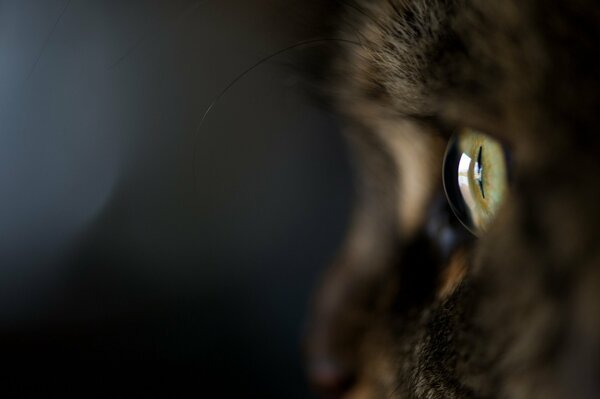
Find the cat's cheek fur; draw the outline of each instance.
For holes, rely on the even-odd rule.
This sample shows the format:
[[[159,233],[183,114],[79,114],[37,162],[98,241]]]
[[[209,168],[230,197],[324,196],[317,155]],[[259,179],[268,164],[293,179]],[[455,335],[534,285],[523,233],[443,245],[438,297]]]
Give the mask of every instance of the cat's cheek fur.
[[[397,170],[397,180],[398,192],[403,193],[397,201],[400,234],[405,239],[410,239],[424,223],[428,206],[431,202],[441,183],[441,167],[445,145],[443,140],[433,132],[426,130],[414,122],[406,120],[385,120],[380,122],[374,130],[389,150]]]

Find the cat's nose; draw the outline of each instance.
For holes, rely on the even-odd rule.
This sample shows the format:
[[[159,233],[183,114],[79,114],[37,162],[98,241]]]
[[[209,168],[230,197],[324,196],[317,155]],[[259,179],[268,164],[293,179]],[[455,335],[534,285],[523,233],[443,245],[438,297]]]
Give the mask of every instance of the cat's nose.
[[[352,310],[358,308],[354,300],[357,296],[351,289],[352,285],[340,278],[340,274],[336,274],[327,286],[327,290],[322,291],[308,326],[305,347],[307,374],[311,386],[319,398],[330,399],[342,398],[351,389],[355,379],[358,347],[360,343],[363,322],[361,318],[355,316]]]
[[[329,359],[316,359],[309,363],[309,369],[308,371],[310,383],[322,399],[337,399],[342,397],[349,389],[352,385],[353,381],[353,376],[340,365]]]

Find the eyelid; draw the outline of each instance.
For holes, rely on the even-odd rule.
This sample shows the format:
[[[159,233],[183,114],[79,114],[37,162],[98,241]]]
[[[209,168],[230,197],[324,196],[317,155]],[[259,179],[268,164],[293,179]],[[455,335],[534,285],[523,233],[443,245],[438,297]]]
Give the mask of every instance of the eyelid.
[[[457,130],[456,129],[463,126],[457,125],[455,126],[451,124],[446,123],[446,121],[438,115],[434,114],[428,115],[410,115],[406,116],[414,122],[421,124],[427,127],[441,137],[446,141],[450,140]]]
[[[440,133],[445,137],[449,139],[456,132],[461,130],[466,127],[472,130],[486,133],[486,135],[499,142],[505,148],[511,149],[514,148],[513,142],[506,136],[506,132],[513,131],[510,127],[506,125],[506,119],[497,113],[483,111],[478,107],[464,107],[454,106],[451,110],[447,110],[432,118],[436,120],[436,126],[440,127]]]

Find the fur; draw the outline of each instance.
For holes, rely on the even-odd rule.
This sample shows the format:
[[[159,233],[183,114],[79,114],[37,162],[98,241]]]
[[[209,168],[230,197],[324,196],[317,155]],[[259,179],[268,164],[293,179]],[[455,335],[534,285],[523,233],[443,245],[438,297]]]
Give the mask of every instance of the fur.
[[[536,399],[599,398],[600,392],[600,187],[597,180],[600,175],[600,86],[597,44],[600,40],[600,7],[591,0],[552,2],[537,0],[367,0],[349,3],[339,21],[342,36],[361,45],[340,44],[331,61],[328,92],[344,126],[356,160],[357,190],[355,213],[344,248],[325,276],[315,300],[307,350],[309,370],[316,386],[332,398],[497,398]],[[462,127],[474,127],[502,141],[512,151],[511,191],[490,231],[477,240],[466,235],[440,199],[442,155],[449,135]],[[443,231],[454,231],[451,245],[439,242]]]

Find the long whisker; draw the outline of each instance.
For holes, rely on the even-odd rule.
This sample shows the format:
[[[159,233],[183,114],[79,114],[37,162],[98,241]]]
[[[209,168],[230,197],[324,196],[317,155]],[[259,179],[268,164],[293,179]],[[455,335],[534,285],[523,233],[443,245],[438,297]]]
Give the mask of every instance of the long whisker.
[[[337,41],[335,42],[343,42],[358,45],[362,45],[358,42],[346,39],[334,38],[322,38],[318,39],[313,39],[300,42],[278,51],[260,60],[254,64],[245,71],[230,82],[214,99],[205,111],[195,132],[199,131],[205,120],[208,115],[223,96],[237,83],[247,75],[262,64],[276,57],[281,54],[294,49],[312,44]]]
[[[67,0],[61,12],[55,21],[53,26],[50,30],[46,37],[42,46],[32,66],[30,69],[25,81],[26,82],[31,78],[34,72],[53,36],[68,8],[71,3],[71,0]]]
[[[194,137],[197,137],[207,117],[218,103],[228,92],[232,88],[241,80],[264,63],[282,54],[295,49],[315,44],[321,44],[331,42],[338,42],[351,44],[360,46],[361,43],[351,40],[339,38],[316,38],[298,42],[285,48],[275,52],[259,60],[227,84],[223,90],[216,96],[206,109],[202,116],[200,121],[197,126],[194,133]],[[197,180],[196,164],[197,154],[197,139],[194,140],[193,158],[194,176],[195,186],[198,187]]]
[[[154,29],[151,29],[145,33],[130,47],[120,56],[108,66],[108,70],[114,69],[116,67],[135,52],[148,39],[159,34],[171,26],[185,18],[189,17],[204,1],[194,1],[193,3],[183,8],[182,11],[178,12],[173,19],[169,21],[164,25],[160,25]]]

